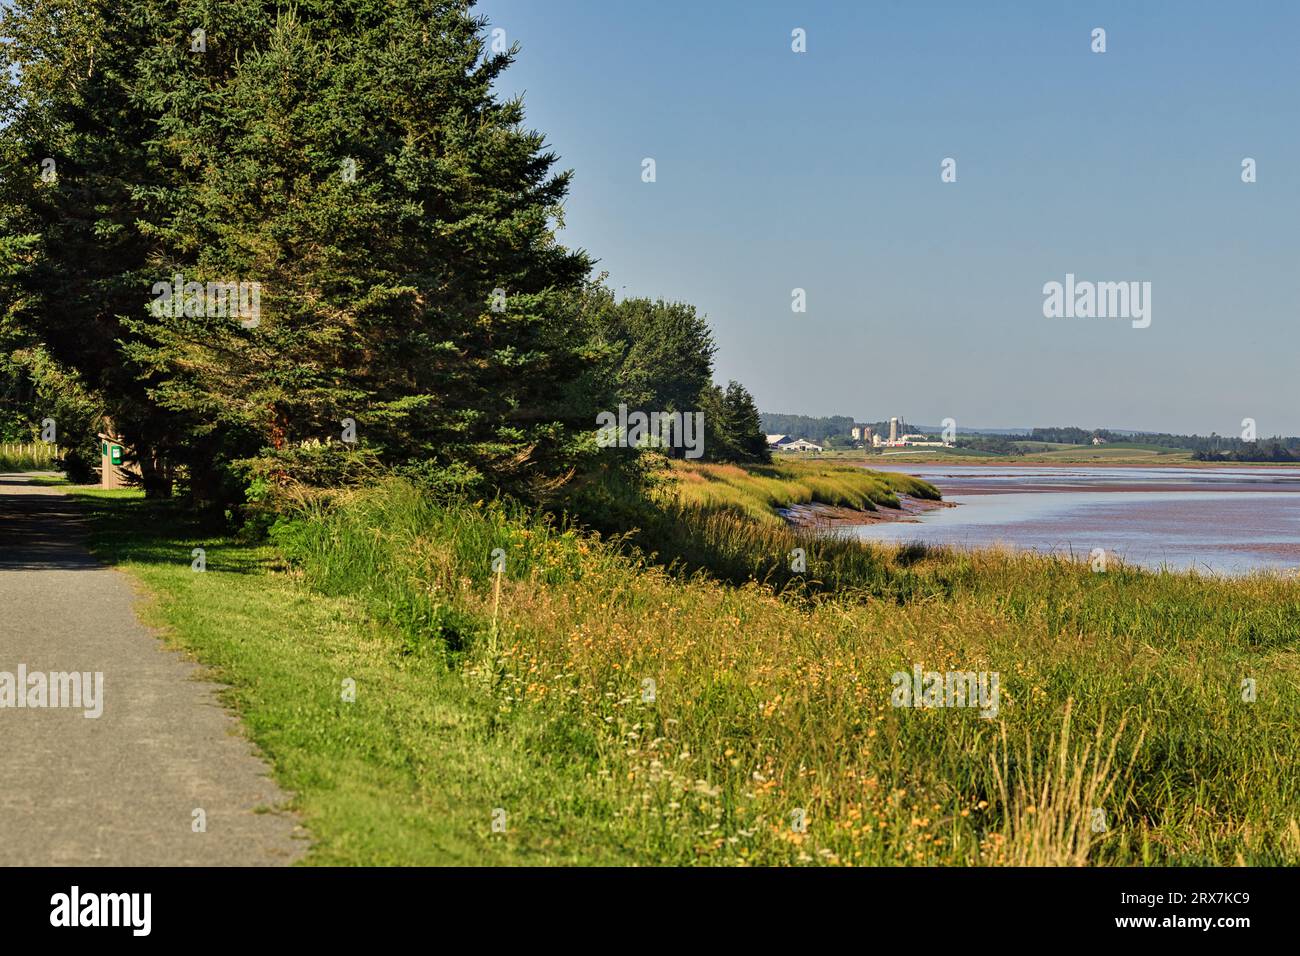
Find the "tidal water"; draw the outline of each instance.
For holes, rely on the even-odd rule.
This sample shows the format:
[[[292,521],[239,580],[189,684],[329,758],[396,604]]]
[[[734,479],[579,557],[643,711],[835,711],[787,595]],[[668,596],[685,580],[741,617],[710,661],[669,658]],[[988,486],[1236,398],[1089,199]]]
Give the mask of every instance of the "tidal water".
[[[1145,468],[1050,466],[995,467],[942,465],[882,466],[915,475],[935,484],[954,507],[927,512],[913,522],[891,522],[848,529],[862,539],[904,543],[912,541],[974,549],[995,546],[1087,557],[1097,547],[1147,568],[1193,569],[1216,574],[1241,574],[1263,569],[1300,570],[1300,468]]]

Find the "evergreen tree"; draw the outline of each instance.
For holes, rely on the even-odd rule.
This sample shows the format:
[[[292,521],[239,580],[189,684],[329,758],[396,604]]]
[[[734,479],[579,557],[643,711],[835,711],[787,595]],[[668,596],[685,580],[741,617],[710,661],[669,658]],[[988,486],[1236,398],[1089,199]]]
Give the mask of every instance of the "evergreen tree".
[[[724,388],[711,384],[701,392],[699,404],[705,415],[706,436],[704,457],[707,461],[742,463],[769,463],[771,458],[765,435],[761,430],[761,417],[750,393],[739,383],[733,380]]]
[[[203,500],[229,501],[249,475],[335,483],[378,464],[429,482],[496,488],[540,499],[563,482],[610,467],[594,446],[595,413],[621,403],[646,412],[706,412],[716,458],[761,461],[765,453],[752,400],[740,385],[712,386],[714,343],[706,322],[689,304],[613,297],[602,285],[586,283],[590,260],[555,240],[569,181],[537,132],[525,129],[521,102],[497,98],[492,87],[517,51],[486,46],[486,25],[467,0],[331,0],[289,9],[254,0],[17,0],[3,11],[0,56],[13,80],[0,96],[0,330],[28,359],[26,372],[75,393],[81,431],[102,412],[137,454],[147,492],[165,495],[177,475]]]
[[[516,50],[488,50],[471,3],[446,0],[335,0],[284,10],[253,0],[125,0],[121,4],[20,0],[5,14],[6,62],[18,82],[6,95],[0,159],[5,174],[0,216],[12,242],[3,251],[16,272],[3,291],[6,308],[95,391],[160,488],[179,465],[204,496],[229,496],[228,463],[252,456],[264,475],[319,474],[302,466],[307,445],[335,441],[319,458],[376,460],[428,480],[447,475],[537,496],[591,461],[595,357],[570,309],[590,262],[554,239],[569,175],[555,173],[541,134],[524,129],[521,102],[496,98],[491,87]],[[232,314],[208,293],[257,289],[258,315]],[[161,310],[151,301],[179,275],[183,294]],[[58,163],[57,183],[38,179],[38,158],[48,152]],[[344,419],[353,419],[358,446],[339,446]]]
[[[722,410],[724,425],[735,461],[751,463],[770,463],[771,455],[762,426],[761,416],[753,397],[743,385],[733,380],[728,385],[722,398]]]
[[[428,479],[454,467],[463,478],[534,494],[581,463],[594,413],[577,387],[590,366],[582,341],[564,314],[565,297],[590,269],[587,258],[557,245],[553,228],[569,175],[556,175],[540,134],[522,129],[522,104],[497,100],[490,87],[515,53],[485,49],[482,20],[469,14],[471,4],[422,0],[393,3],[357,1],[251,19],[238,8],[226,24],[224,9],[193,1],[193,22],[207,22],[206,54],[156,50],[144,73],[177,163],[201,168],[163,207],[187,212],[157,224],[175,258],[161,272],[200,282],[258,283],[261,310],[254,328],[221,315],[147,317],[138,324],[141,342],[130,354],[162,381],[155,393],[167,407],[221,424],[235,441],[263,447],[272,468],[291,468],[300,443],[340,438],[344,419],[354,420],[358,442],[386,463]]]
[[[182,445],[184,429],[158,414],[144,382],[123,364],[119,343],[125,333],[124,319],[140,307],[140,279],[152,242],[138,227],[140,206],[135,195],[155,178],[141,133],[148,128],[148,111],[132,99],[126,75],[151,39],[137,18],[138,7],[85,0],[14,0],[0,15],[0,59],[10,80],[0,97],[0,272],[0,306],[11,334],[22,333],[39,344],[48,381],[75,382],[101,409],[110,413],[139,453],[146,489],[155,494],[167,491],[161,462]]]
[[[711,462],[727,462],[740,460],[740,450],[733,440],[732,434],[728,424],[724,392],[718,385],[710,383],[699,393],[698,404],[704,415],[705,433],[703,460]]]
[[[701,393],[710,386],[716,346],[706,320],[690,304],[631,297],[616,303],[611,291],[600,286],[592,289],[583,308],[589,335],[607,350],[616,399],[633,410],[671,412],[697,411]]]

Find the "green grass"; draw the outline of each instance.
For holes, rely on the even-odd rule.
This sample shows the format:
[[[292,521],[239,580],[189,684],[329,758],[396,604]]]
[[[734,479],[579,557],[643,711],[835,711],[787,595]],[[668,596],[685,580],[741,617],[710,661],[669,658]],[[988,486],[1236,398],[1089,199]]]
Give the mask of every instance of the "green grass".
[[[1066,443],[1026,440],[1017,440],[1010,443],[1018,450],[1029,453],[1055,451],[1082,447]]]
[[[203,530],[172,506],[144,502],[138,492],[89,490],[75,493],[91,509],[94,552],[137,577],[152,597],[144,612],[179,647],[209,667],[229,688],[224,698],[241,716],[250,736],[273,763],[275,779],[289,792],[313,839],[306,863],[328,865],[617,863],[628,858],[622,848],[603,839],[602,828],[610,809],[561,753],[552,754],[539,744],[541,729],[524,714],[506,719],[495,696],[466,683],[438,654],[419,653],[393,626],[376,623],[356,595],[321,596],[288,572],[271,548]],[[191,570],[191,548],[206,549],[207,572]],[[507,832],[492,833],[492,810],[506,809]],[[355,703],[341,700],[344,678],[356,681]]]
[[[1069,446],[1037,456],[1046,461],[1062,461],[1097,460],[1101,461],[1122,460],[1142,461],[1157,458],[1162,460],[1162,465],[1174,461],[1191,461],[1191,452],[1185,449],[1135,443],[1110,443],[1098,446]]]
[[[277,551],[201,534],[137,500],[99,502],[96,547],[125,564],[158,596],[155,617],[231,685],[230,699],[296,799],[315,839],[312,862],[632,862],[646,864],[1073,864],[1116,865],[1294,864],[1300,861],[1300,721],[1300,583],[1267,576],[1225,581],[1112,566],[1103,574],[1060,558],[864,547],[714,510],[672,514],[701,564],[729,569],[721,580],[583,533],[501,504],[436,504],[401,482],[304,502],[273,536],[296,572],[280,571]],[[928,670],[998,671],[1003,692],[995,721],[967,709],[891,707],[891,675],[916,663]],[[806,549],[807,570],[770,585],[723,583],[747,560],[756,569],[787,566],[794,548]],[[511,829],[504,839],[489,833],[490,808],[506,807]],[[208,548],[208,573],[189,571],[189,548]],[[343,676],[358,680],[357,704],[337,700]],[[1245,678],[1257,681],[1258,700],[1241,700]],[[1090,830],[1095,808],[1105,811],[1106,830]],[[806,833],[790,827],[796,810],[805,814]]]

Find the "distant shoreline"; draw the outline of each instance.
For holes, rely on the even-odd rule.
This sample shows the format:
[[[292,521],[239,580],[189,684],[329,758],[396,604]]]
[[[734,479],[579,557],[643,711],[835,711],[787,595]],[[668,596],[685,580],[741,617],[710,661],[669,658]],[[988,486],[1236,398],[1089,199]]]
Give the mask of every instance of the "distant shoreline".
[[[1048,461],[1008,457],[979,457],[945,456],[930,458],[918,457],[886,462],[875,459],[840,459],[845,463],[860,464],[864,467],[875,468],[915,465],[932,465],[1008,467],[1051,469],[1062,468],[1174,468],[1191,470],[1214,469],[1259,469],[1290,468],[1300,470],[1300,462],[1209,462],[1181,460],[1162,461],[1158,458],[1147,458],[1124,461],[1081,460],[1077,461],[1066,460]]]
[[[1172,484],[1133,482],[1118,484],[1075,486],[1032,484],[1000,485],[980,485],[968,482],[957,488],[949,489],[951,494],[972,495],[1026,493],[1134,493],[1157,492],[1196,492],[1213,493],[1220,492],[1273,494],[1282,493],[1300,493],[1300,480],[1293,488],[1273,486],[1259,487],[1243,484],[1220,483],[1212,486],[1192,483]]]
[[[776,455],[773,460],[801,460],[856,465],[872,469],[902,470],[907,466],[922,465],[926,466],[949,465],[983,467],[1063,468],[1177,468],[1190,470],[1213,469],[1300,469],[1300,462],[1271,462],[1199,461],[1177,454],[1165,455],[1137,455],[1127,458],[1082,457],[1078,459],[1063,458],[1046,460],[1038,456],[948,455],[927,456],[920,453],[912,454],[903,452],[867,457],[854,456],[835,452],[821,455]]]
[[[1028,480],[1006,481],[990,476],[967,473],[941,474],[945,466],[954,467],[953,463],[924,464],[920,462],[874,469],[892,471],[896,468],[912,475],[920,468],[925,470],[926,478],[944,494],[975,495],[995,494],[1095,492],[1106,493],[1183,492],[1290,493],[1300,493],[1300,478],[1293,479],[1280,475],[1275,481],[1260,477],[1236,480],[1221,473],[1238,469],[1218,469],[1219,480],[1209,480],[1211,475],[1201,468],[1186,468],[1186,475],[1169,481],[1145,480],[1137,476],[1133,480],[1101,483],[1036,482],[1033,477],[1088,470],[1098,471],[1123,467],[1136,471],[1151,471],[1151,466],[1085,465],[1062,464],[1058,465],[1034,464],[1003,466],[1002,470],[1026,476]]]

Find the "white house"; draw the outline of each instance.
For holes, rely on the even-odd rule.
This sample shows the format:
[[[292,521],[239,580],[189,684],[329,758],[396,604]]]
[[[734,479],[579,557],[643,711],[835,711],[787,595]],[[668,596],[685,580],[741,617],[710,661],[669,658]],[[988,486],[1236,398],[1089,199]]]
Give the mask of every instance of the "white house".
[[[823,451],[823,447],[801,438],[797,439],[791,439],[787,436],[781,436],[781,440],[770,446],[773,450],[784,452],[814,452],[819,453]]]

